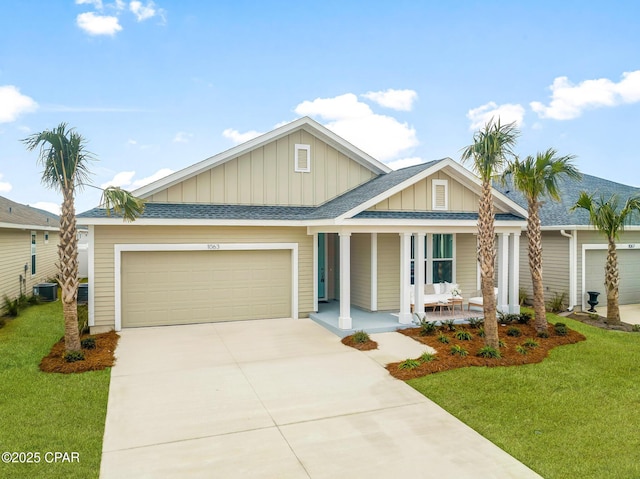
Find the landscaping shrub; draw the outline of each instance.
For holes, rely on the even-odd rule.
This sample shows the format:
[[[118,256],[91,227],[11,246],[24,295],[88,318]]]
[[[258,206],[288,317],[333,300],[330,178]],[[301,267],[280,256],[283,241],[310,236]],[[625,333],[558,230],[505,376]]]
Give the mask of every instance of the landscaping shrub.
[[[519,328],[515,327],[509,327],[506,334],[511,337],[520,337],[522,333],[521,332]]]
[[[549,333],[546,331],[540,331],[538,332],[537,333],[537,337],[542,338],[549,338]]]
[[[517,314],[506,314],[502,312],[498,312],[498,321],[502,324],[509,324],[515,321],[519,321],[521,315]]]
[[[532,338],[529,338],[524,341],[523,346],[524,346],[531,349],[535,348],[539,346],[539,343]]]
[[[487,358],[500,358],[501,356],[500,352],[494,348],[489,346],[484,346],[478,351],[477,356]]]
[[[27,300],[29,305],[37,305],[41,303],[40,297],[38,295],[34,295],[32,294]]]
[[[90,336],[85,338],[81,340],[81,347],[84,349],[95,349],[96,345],[95,338]]]
[[[485,332],[483,327],[480,327],[477,334],[478,334],[479,337],[484,338],[485,336]]]
[[[473,337],[471,333],[467,331],[461,330],[462,331],[457,331],[454,335],[455,338],[459,340],[470,341]]]
[[[468,319],[469,327],[475,329],[477,329],[481,327],[484,321],[484,319],[475,317],[476,318],[470,318]]]
[[[7,316],[12,317],[17,317],[19,314],[20,306],[19,299],[12,300],[7,296],[5,295],[3,300],[4,302],[4,312]]]
[[[499,348],[504,348],[506,345],[506,343],[501,339],[499,339],[498,344]]]
[[[528,354],[528,349],[524,346],[520,345],[516,345],[516,351],[521,354],[524,355]]]
[[[449,339],[446,335],[442,333],[438,336],[438,340],[440,343],[447,344],[451,341]]]
[[[366,331],[356,331],[353,335],[353,342],[356,343],[361,343],[359,344],[365,343],[369,341],[371,341],[371,339]]]
[[[442,322],[442,325],[448,329],[448,331],[452,331],[450,332],[456,331],[456,327],[453,319],[449,320],[446,320]]]
[[[455,345],[450,348],[451,355],[458,355],[462,357],[466,357],[468,355],[468,351],[463,347],[459,345]]]
[[[437,358],[435,354],[427,352],[426,352],[422,354],[419,359],[424,363],[427,363],[432,361],[437,360]]]
[[[634,324],[632,327],[632,331],[635,332],[640,332],[640,324]]]
[[[415,359],[406,359],[405,361],[401,362],[398,366],[399,369],[414,369],[420,366],[420,361]]]
[[[565,323],[557,322],[554,326],[554,330],[556,335],[561,336],[566,336],[568,333],[568,329]]]
[[[527,312],[521,312],[519,316],[518,323],[523,324],[529,324],[529,323],[532,318],[532,317],[531,313]]]
[[[85,359],[84,353],[81,351],[70,351],[66,353],[65,353],[64,357],[65,361],[69,363],[79,361],[81,361]]]
[[[422,319],[420,322],[420,334],[424,336],[426,335],[430,335],[434,334],[437,329],[437,322],[433,321],[426,321],[426,319]]]
[[[565,310],[565,305],[566,293],[559,294],[556,292],[553,298],[549,301],[547,306],[550,311],[554,313],[558,313]]]

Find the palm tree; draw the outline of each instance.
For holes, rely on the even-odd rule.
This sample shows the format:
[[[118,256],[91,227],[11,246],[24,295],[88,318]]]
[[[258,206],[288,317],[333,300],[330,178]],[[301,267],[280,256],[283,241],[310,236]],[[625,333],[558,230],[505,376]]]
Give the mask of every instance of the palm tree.
[[[59,258],[59,276],[65,326],[65,348],[67,352],[80,350],[80,343],[77,316],[78,263],[77,233],[74,202],[76,190],[86,186],[92,186],[87,183],[89,176],[88,163],[94,159],[93,155],[85,150],[86,140],[73,129],[69,129],[66,123],[62,123],[55,128],[36,133],[23,140],[29,152],[40,147],[38,161],[43,167],[41,182],[46,186],[61,192],[63,196],[60,223],[60,236],[58,248]],[[109,213],[111,209],[128,221],[132,221],[144,210],[144,202],[124,190],[113,186],[103,190],[103,203]]]
[[[521,192],[527,200],[528,208],[527,230],[528,238],[528,251],[529,265],[532,281],[534,297],[535,325],[536,329],[539,333],[547,330],[546,310],[544,299],[542,253],[541,226],[539,211],[542,203],[541,198],[547,197],[555,201],[560,201],[559,186],[559,180],[564,177],[574,179],[578,179],[582,176],[572,162],[575,157],[570,155],[558,157],[556,150],[551,148],[543,153],[537,153],[536,157],[529,156],[521,161],[517,158],[509,165],[503,176],[504,181],[509,175],[515,188]]]
[[[605,267],[605,287],[607,294],[607,322],[612,323],[620,323],[619,300],[619,275],[617,255],[615,242],[619,237],[619,233],[624,230],[625,225],[631,221],[634,213],[640,212],[640,196],[633,196],[627,199],[623,207],[619,209],[619,197],[613,193],[607,200],[602,196],[598,199],[594,199],[594,195],[583,191],[571,210],[582,209],[588,211],[590,224],[607,237],[608,243],[607,261]]]
[[[514,156],[513,148],[520,133],[516,126],[515,122],[504,125],[492,119],[485,127],[474,134],[473,143],[463,149],[461,158],[463,162],[472,161],[473,167],[482,182],[482,192],[479,206],[478,219],[478,259],[481,271],[481,286],[485,327],[485,344],[497,349],[499,345],[496,310],[496,300],[494,292],[495,268],[495,220],[492,190],[492,179],[501,173],[509,156]]]

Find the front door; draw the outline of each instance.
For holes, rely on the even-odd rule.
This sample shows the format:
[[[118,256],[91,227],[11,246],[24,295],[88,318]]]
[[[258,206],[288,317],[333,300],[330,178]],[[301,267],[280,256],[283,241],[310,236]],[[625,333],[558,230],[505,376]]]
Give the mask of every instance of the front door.
[[[317,237],[318,239],[318,276],[317,280],[318,284],[318,301],[327,301],[327,245],[325,233],[318,233]]]

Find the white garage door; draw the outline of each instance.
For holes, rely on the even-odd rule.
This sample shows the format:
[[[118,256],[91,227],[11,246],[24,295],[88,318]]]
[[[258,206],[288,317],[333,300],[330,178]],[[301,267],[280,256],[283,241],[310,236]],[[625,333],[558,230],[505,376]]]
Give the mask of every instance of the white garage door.
[[[625,250],[617,249],[620,277],[619,300],[619,304],[629,304],[640,303],[640,251],[632,250]],[[586,257],[585,280],[585,293],[588,291],[597,291],[602,294],[597,298],[601,305],[606,305],[606,292],[604,284],[605,275],[604,270],[606,262],[607,250],[586,250]]]
[[[122,252],[122,327],[131,327],[291,317],[291,250],[261,250],[257,251],[168,251]]]

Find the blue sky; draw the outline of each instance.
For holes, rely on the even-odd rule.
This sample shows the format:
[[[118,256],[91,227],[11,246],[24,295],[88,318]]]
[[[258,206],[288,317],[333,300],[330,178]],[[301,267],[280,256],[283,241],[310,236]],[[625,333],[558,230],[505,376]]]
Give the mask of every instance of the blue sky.
[[[0,194],[17,202],[50,208],[61,203],[60,195],[41,186],[36,152],[27,152],[19,139],[66,121],[89,140],[88,149],[100,159],[92,167],[94,185],[116,184],[132,190],[163,173],[179,170],[303,115],[311,116],[373,156],[396,167],[448,156],[458,161],[461,149],[472,141],[473,131],[494,114],[519,123],[522,133],[517,150],[523,157],[554,146],[560,153],[577,155],[576,163],[583,172],[627,184],[640,186],[637,139],[640,123],[640,2],[528,1],[325,1],[319,2],[259,1],[207,2],[201,1],[13,0],[0,5]],[[76,209],[83,212],[99,203],[100,191],[89,188],[77,196]]]

